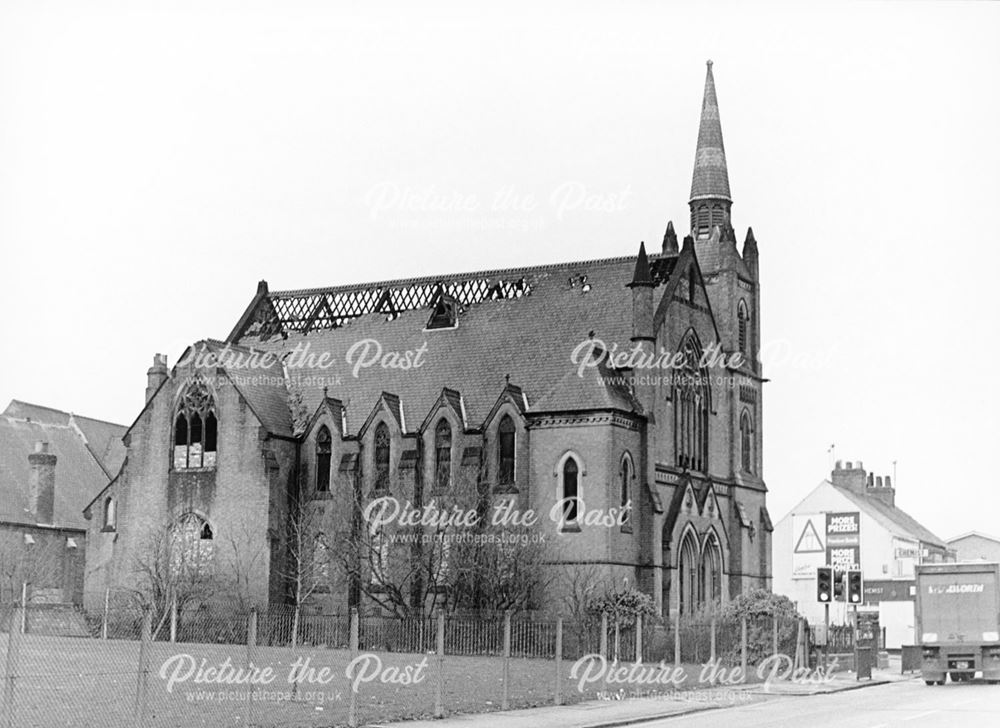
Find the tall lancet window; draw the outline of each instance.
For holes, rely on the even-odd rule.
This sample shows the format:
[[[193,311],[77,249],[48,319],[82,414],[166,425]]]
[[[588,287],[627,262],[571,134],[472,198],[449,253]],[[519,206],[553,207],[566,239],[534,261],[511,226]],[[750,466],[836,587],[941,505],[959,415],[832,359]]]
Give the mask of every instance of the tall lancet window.
[[[498,426],[498,481],[500,485],[512,485],[515,480],[515,453],[516,429],[512,418],[508,415],[504,415]]]
[[[752,418],[748,411],[744,410],[741,416],[740,423],[741,457],[741,468],[743,472],[750,473],[754,473],[753,442],[753,429]]]
[[[332,438],[329,430],[324,424],[318,431],[316,442],[316,481],[315,488],[317,492],[328,492],[330,488],[331,458],[332,452]]]
[[[684,366],[675,371],[676,380],[673,388],[675,451],[675,462],[680,467],[706,473],[708,465],[708,431],[709,397],[708,378],[701,365],[701,350],[694,336],[689,336],[682,348]]]
[[[389,432],[386,424],[382,421],[376,428],[374,438],[374,463],[375,479],[374,486],[376,490],[387,490],[389,486],[390,458],[391,448]]]
[[[173,465],[174,469],[207,468],[215,467],[217,450],[217,431],[218,427],[214,400],[205,383],[199,379],[195,379],[187,387],[178,404],[174,424],[174,438]]]
[[[745,360],[749,359],[749,349],[748,326],[749,317],[747,307],[744,301],[741,300],[738,307],[738,342],[739,350]]]
[[[447,420],[442,418],[438,423],[435,429],[435,441],[434,445],[435,459],[435,484],[438,489],[447,489],[451,483],[451,447],[452,441],[451,428]]]

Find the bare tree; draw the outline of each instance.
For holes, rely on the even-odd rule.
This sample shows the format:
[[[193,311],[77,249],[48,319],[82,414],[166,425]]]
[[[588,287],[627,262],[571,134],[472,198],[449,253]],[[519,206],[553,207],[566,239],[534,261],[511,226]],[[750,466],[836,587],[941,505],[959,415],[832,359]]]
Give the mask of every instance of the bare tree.
[[[597,618],[591,607],[596,600],[607,591],[609,583],[601,568],[595,564],[568,564],[552,566],[558,571],[554,581],[559,594],[559,601],[563,611],[569,620],[571,630],[577,641],[577,648],[583,652],[591,652],[597,647],[592,637]]]
[[[240,612],[247,612],[255,606],[252,594],[253,580],[257,574],[266,553],[266,541],[262,539],[247,519],[242,519],[226,531],[226,541],[230,552],[227,566],[230,576],[229,590]]]
[[[172,603],[180,615],[188,606],[206,601],[214,594],[216,585],[213,573],[214,544],[203,536],[203,524],[193,516],[170,527],[154,530],[139,547],[133,557],[132,569],[135,580],[130,590],[135,603],[145,610],[151,610],[155,624],[154,635],[158,633],[168,618]]]
[[[22,587],[26,585],[32,588],[58,588],[62,586],[62,553],[64,549],[62,538],[58,539],[58,548],[53,548],[54,544],[43,536],[27,539],[20,532],[14,536],[5,538],[0,546],[0,602],[15,602],[21,599]]]
[[[379,523],[380,501],[388,511],[404,507],[405,499],[390,496],[397,488],[363,494],[361,486],[355,487],[351,528],[342,533],[336,551],[340,567],[365,598],[391,614],[402,617],[427,616],[441,609],[480,611],[529,609],[549,581],[549,572],[545,567],[545,546],[530,529],[491,525],[489,494],[478,481],[456,477],[447,481],[447,486],[434,488],[427,499],[418,494],[410,505],[420,513],[418,525],[399,525],[398,518],[387,523]]]
[[[331,538],[328,532],[331,525],[325,515],[323,501],[311,502],[291,497],[288,514],[287,525],[286,559],[276,568],[288,585],[294,609],[292,632],[293,647],[297,642],[301,606],[317,593],[331,586]]]

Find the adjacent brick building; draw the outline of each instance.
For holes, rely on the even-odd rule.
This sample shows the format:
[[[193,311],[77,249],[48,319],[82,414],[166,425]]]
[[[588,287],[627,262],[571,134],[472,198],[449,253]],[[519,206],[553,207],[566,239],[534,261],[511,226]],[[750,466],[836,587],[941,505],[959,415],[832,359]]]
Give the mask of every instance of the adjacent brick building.
[[[107,486],[113,473],[120,467],[125,452],[121,439],[126,427],[12,399],[0,418],[0,604],[19,601],[24,587],[30,604],[82,604],[87,524],[82,511],[91,498]]]
[[[762,375],[758,355],[760,323],[757,244],[750,229],[740,251],[730,217],[731,198],[714,81],[709,63],[690,199],[691,233],[680,244],[671,222],[659,250],[625,257],[305,290],[273,291],[263,282],[227,339],[198,341],[172,370],[158,354],[148,374],[147,404],[125,435],[128,461],[93,507],[111,503],[119,515],[113,533],[91,521],[87,592],[91,600],[128,581],[149,534],[170,526],[187,537],[190,553],[210,554],[218,580],[257,604],[295,601],[296,514],[308,513],[317,527],[309,537],[320,583],[302,601],[330,611],[365,602],[370,585],[410,564],[419,546],[387,540],[380,531],[378,553],[364,574],[349,574],[337,565],[338,538],[359,532],[359,508],[384,495],[420,507],[457,503],[463,490],[484,513],[501,502],[542,515],[532,529],[545,537],[545,570],[593,567],[610,584],[634,583],[653,596],[660,612],[691,611],[770,582],[770,532],[762,459]],[[553,580],[535,597],[535,606],[553,606],[558,589]],[[647,365],[665,354],[676,355],[674,368]],[[440,576],[457,568],[442,548]],[[595,525],[586,514],[610,515],[614,523]]]

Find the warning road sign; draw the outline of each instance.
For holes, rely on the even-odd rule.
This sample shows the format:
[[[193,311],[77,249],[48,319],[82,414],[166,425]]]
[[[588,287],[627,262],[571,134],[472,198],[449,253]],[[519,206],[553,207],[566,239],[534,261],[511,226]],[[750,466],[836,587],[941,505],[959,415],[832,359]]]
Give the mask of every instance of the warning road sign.
[[[794,548],[794,553],[821,553],[825,551],[822,541],[812,520],[806,520],[804,526]]]

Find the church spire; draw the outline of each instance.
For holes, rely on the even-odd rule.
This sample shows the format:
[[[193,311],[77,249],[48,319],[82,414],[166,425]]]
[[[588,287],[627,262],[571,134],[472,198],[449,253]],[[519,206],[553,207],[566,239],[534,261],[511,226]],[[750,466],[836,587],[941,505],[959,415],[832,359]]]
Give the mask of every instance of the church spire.
[[[707,64],[707,69],[702,109],[691,190],[690,205],[692,234],[698,239],[706,239],[710,236],[712,228],[717,225],[723,228],[730,224],[731,200],[727,167],[711,60]]]

